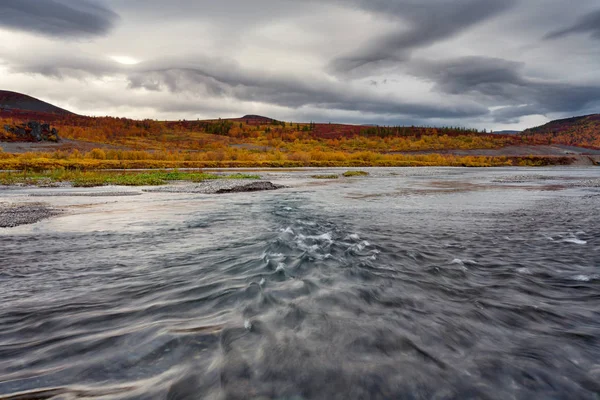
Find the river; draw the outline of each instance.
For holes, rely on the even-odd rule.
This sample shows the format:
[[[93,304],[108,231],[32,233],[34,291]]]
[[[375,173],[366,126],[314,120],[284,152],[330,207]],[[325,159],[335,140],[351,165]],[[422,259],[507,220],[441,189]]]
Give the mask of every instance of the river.
[[[596,168],[484,169],[443,168],[372,168],[369,177],[319,181],[309,175],[340,170],[261,171],[263,178],[289,187],[278,191],[221,195],[182,193],[147,193],[138,188],[117,189],[132,196],[89,196],[106,192],[108,188],[6,189],[0,192],[4,201],[42,201],[65,210],[62,215],[33,224],[0,230],[0,399],[27,392],[30,398],[157,399],[548,399],[597,399],[600,392],[600,170]]]

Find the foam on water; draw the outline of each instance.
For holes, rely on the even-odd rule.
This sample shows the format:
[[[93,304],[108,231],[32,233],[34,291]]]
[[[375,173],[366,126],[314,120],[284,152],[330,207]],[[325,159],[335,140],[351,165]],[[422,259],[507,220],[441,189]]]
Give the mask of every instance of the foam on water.
[[[584,282],[588,282],[593,279],[591,278],[593,277],[586,275],[577,275],[573,277],[573,280],[578,281]]]
[[[573,238],[566,238],[561,241],[564,243],[570,243],[579,245],[583,245],[587,244],[587,241],[572,237]]]
[[[276,272],[284,272],[286,267],[287,266],[283,263],[279,263],[276,268]]]
[[[253,325],[250,320],[246,319],[245,321],[244,319],[244,327],[247,331],[251,331],[253,326]]]

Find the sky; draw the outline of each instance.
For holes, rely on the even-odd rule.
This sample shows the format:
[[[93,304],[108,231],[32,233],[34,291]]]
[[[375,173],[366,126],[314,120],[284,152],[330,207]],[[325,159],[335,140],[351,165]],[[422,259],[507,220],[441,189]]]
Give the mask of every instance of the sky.
[[[159,119],[200,119],[258,114],[287,121],[393,125],[460,126],[491,130],[518,129],[539,125],[553,119],[600,112],[600,4],[595,0],[475,0],[108,0],[0,0],[0,89],[25,93],[80,114]]]

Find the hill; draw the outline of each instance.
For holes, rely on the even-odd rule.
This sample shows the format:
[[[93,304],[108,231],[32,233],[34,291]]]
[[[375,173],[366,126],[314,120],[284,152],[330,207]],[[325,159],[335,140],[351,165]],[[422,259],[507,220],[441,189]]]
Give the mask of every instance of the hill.
[[[38,113],[51,114],[63,116],[70,115],[74,115],[71,112],[48,103],[30,96],[16,92],[0,90],[0,112],[7,113],[13,113],[21,115],[29,113]]]
[[[491,132],[494,134],[507,135],[514,135],[522,133],[520,132],[522,131],[512,130],[504,130],[500,131],[495,131]]]
[[[242,117],[234,119],[234,120],[239,121],[245,121],[247,124],[252,125],[270,124],[277,121],[271,118],[258,115],[246,115]]]
[[[544,125],[526,130],[521,134],[523,138],[537,144],[559,144],[573,146],[580,146],[589,148],[600,149],[600,114],[589,115],[569,118],[552,121]]]

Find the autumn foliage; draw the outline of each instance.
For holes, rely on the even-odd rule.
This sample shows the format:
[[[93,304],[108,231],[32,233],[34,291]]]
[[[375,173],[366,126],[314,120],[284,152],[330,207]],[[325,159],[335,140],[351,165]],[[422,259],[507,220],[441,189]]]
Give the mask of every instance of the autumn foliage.
[[[523,133],[523,139],[535,144],[558,144],[585,147],[596,149],[600,149],[600,114],[594,114],[585,116],[571,118],[553,121],[545,125],[527,130]]]
[[[248,116],[236,119],[162,121],[104,117],[85,117],[72,114],[67,115],[19,113],[0,113],[0,126],[18,124],[23,120],[35,117],[42,122],[49,122],[69,144],[49,153],[0,154],[0,169],[17,169],[72,168],[91,169],[114,168],[159,168],[182,167],[196,168],[213,167],[247,167],[414,166],[448,165],[453,166],[489,166],[525,164],[536,165],[556,162],[556,160],[533,158],[526,160],[502,157],[462,156],[430,153],[454,149],[492,149],[520,143],[521,139],[516,136],[495,135],[461,128],[394,127],[282,122],[259,116]],[[90,145],[98,148],[89,151]],[[76,147],[85,143],[86,147]]]

